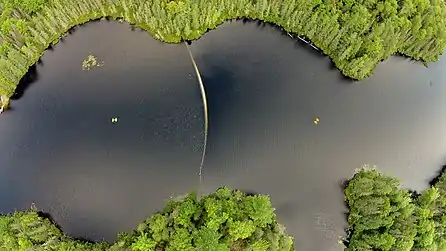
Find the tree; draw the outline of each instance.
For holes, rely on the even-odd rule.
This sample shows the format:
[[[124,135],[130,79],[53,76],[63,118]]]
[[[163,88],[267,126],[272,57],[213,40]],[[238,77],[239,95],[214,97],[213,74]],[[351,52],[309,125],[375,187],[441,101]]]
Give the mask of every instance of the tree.
[[[346,250],[353,251],[358,250],[409,251],[412,247],[417,230],[413,214],[414,208],[409,192],[406,190],[399,188],[399,183],[396,179],[384,176],[374,169],[365,168],[358,171],[355,175],[349,182],[345,190],[346,200],[350,210],[348,220],[350,231],[349,244]]]

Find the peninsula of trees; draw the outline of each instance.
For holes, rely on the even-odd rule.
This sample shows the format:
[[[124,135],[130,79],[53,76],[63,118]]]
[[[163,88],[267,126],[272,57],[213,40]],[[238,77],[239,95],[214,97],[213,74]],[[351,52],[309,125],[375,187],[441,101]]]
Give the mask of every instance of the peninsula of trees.
[[[349,182],[345,191],[346,200],[350,210],[348,220],[349,226],[346,251],[362,251],[369,250],[392,251],[446,251],[446,172],[440,176],[432,187],[419,194],[400,187],[399,181],[392,177],[386,176],[373,169],[361,169]]]
[[[209,29],[213,29],[226,20],[241,18],[257,19],[275,24],[281,27],[287,32],[303,36],[309,39],[326,54],[330,57],[343,74],[354,79],[361,79],[370,75],[377,63],[396,53],[405,55],[426,63],[437,60],[444,50],[446,43],[446,12],[445,3],[441,0],[280,0],[0,0],[0,108],[5,108],[17,85],[30,66],[36,63],[46,48],[55,43],[72,27],[88,21],[105,17],[124,20],[149,32],[154,38],[171,43],[197,39]]]

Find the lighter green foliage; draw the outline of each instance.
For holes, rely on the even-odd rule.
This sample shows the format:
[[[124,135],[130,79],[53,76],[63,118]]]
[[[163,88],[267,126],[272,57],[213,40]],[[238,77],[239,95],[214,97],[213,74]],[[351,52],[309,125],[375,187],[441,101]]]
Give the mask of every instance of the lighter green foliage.
[[[153,239],[149,237],[147,233],[143,233],[137,237],[135,241],[131,246],[132,251],[154,251],[157,243]]]
[[[374,169],[362,169],[357,173],[355,174],[355,178],[350,181],[348,186],[345,192],[347,200],[354,200],[358,198],[363,196],[374,195],[387,195],[393,192],[395,187],[399,186],[399,183],[396,179],[384,176],[380,173]]]
[[[87,250],[92,251],[104,251],[108,246],[104,243],[99,243],[93,244],[72,240],[67,237],[53,224],[47,219],[42,218],[34,211],[27,211],[25,212],[17,212],[12,214],[0,216],[0,250],[5,251],[27,251],[31,250],[36,251],[83,251]]]
[[[231,199],[231,190],[229,188],[225,187],[219,189],[215,192],[215,196],[219,198],[220,199]]]
[[[153,239],[158,242],[168,240],[169,236],[169,226],[168,228],[169,221],[169,217],[161,214],[156,214],[150,218],[151,219],[147,221],[147,223],[149,227],[149,231],[152,235]]]
[[[361,217],[365,216],[376,215],[384,216],[388,215],[391,211],[390,206],[390,198],[386,197],[365,196],[367,197],[362,197],[357,199],[357,201],[355,201],[355,206],[352,211],[353,214],[357,214],[362,216]]]
[[[197,211],[198,207],[195,195],[192,195],[187,197],[174,209],[173,213],[174,223],[178,225],[183,225],[181,226],[186,227],[193,224],[191,222],[192,218]]]
[[[246,197],[243,201],[243,208],[245,211],[254,222],[257,225],[264,227],[272,222],[274,218],[274,210],[271,205],[271,201],[270,201],[269,197],[262,195],[252,196]]]
[[[154,214],[147,222],[147,223],[151,232],[154,233],[162,232],[163,230],[167,228],[167,225],[169,221],[169,217],[162,214]]]
[[[167,245],[166,251],[193,251],[195,250],[192,244],[192,233],[185,229],[179,229],[175,232],[174,232],[172,236],[168,246]]]
[[[249,237],[255,232],[256,228],[256,226],[252,220],[249,220],[245,221],[236,221],[232,222],[232,220],[229,224],[229,233],[234,240],[241,239],[245,239]]]
[[[374,234],[368,234],[364,235],[364,241],[369,244],[375,249],[386,251],[389,251],[395,243],[396,241],[395,237],[387,233],[381,234],[376,233]]]
[[[206,211],[207,218],[206,227],[207,227],[216,231],[220,228],[221,225],[227,221],[230,215],[226,212],[223,203],[219,200],[215,198],[209,198],[204,201],[205,213]]]
[[[219,243],[220,234],[217,232],[213,230],[206,227],[203,228],[194,233],[194,244],[197,250],[206,250],[225,251],[229,251],[228,247],[221,243]]]
[[[428,189],[421,194],[417,200],[417,204],[422,208],[431,208],[435,206],[436,202],[439,198],[440,196],[439,189],[435,187],[431,187],[433,188]]]
[[[31,13],[40,10],[44,5],[47,1],[45,0],[11,0],[9,1],[13,3],[13,7],[15,8],[19,8],[24,10],[28,13]]]
[[[270,246],[270,244],[265,240],[259,240],[255,242],[254,243],[249,245],[247,250],[250,251],[268,251]]]

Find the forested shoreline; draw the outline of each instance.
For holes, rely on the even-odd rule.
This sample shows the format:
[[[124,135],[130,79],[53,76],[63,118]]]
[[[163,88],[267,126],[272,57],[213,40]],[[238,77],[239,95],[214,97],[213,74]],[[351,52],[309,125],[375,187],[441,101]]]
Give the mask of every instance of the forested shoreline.
[[[193,193],[170,200],[162,211],[149,217],[130,233],[120,233],[115,243],[111,245],[104,242],[91,242],[73,239],[64,234],[52,221],[34,209],[0,216],[0,249],[7,251],[53,251],[131,251],[165,250],[170,251],[218,250],[235,251],[241,250],[254,251],[294,251],[293,238],[285,234],[285,228],[278,223],[269,197],[265,195],[249,195],[237,190],[232,190],[224,187],[199,199]],[[361,167],[347,183],[344,191],[348,210],[348,227],[344,241],[346,251],[378,250],[383,251],[446,251],[446,172],[442,173],[430,188],[420,193],[401,188],[400,183],[396,178],[384,175],[375,169]]]
[[[365,168],[356,173],[349,182],[345,190],[345,196],[349,209],[348,221],[349,229],[346,243],[348,251],[372,250],[393,251],[446,251],[446,171],[441,174],[430,188],[420,193],[401,188],[399,181],[393,177],[387,176],[374,169]]]
[[[305,36],[330,57],[343,74],[354,79],[362,79],[370,75],[377,63],[395,53],[402,54],[427,63],[437,60],[444,50],[446,43],[446,10],[444,2],[440,0],[388,0],[384,1],[318,0],[0,0],[0,44],[0,86],[1,108],[5,108],[17,85],[30,66],[36,63],[48,46],[57,42],[70,28],[89,21],[106,17],[125,20],[147,31],[155,38],[168,43],[177,43],[184,40],[193,40],[227,20],[242,18],[256,19],[276,24],[287,32]]]
[[[169,201],[163,210],[149,217],[138,225],[137,229],[129,233],[120,233],[116,242],[112,245],[102,242],[97,243],[73,239],[64,234],[49,218],[45,217],[34,208],[28,211],[5,215],[0,215],[0,250],[5,251],[145,251],[165,250],[170,251],[193,251],[197,250],[222,251],[237,251],[241,250],[264,251],[270,250],[281,251],[294,251],[293,238],[287,235],[284,227],[278,224],[269,197],[264,195],[249,195],[237,190],[231,190],[224,187],[199,199],[192,193]]]

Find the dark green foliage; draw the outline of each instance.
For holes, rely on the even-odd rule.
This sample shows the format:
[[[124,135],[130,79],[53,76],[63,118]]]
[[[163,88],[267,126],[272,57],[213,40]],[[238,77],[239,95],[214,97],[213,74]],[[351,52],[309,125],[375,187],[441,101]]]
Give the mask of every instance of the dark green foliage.
[[[420,202],[430,207],[430,220],[433,221],[433,225],[435,226],[434,243],[433,245],[437,247],[437,250],[446,251],[446,171],[440,177],[432,189],[437,190],[433,196],[432,193],[422,194],[427,198]]]
[[[413,240],[416,233],[415,219],[413,216],[414,206],[411,202],[410,195],[408,191],[400,189],[398,181],[392,178],[386,177],[374,170],[364,169],[355,174],[354,178],[350,181],[345,191],[346,197],[350,210],[348,221],[350,227],[353,231],[348,248],[345,250],[381,250],[385,251],[389,250],[410,250],[413,245]]]
[[[434,186],[420,194],[411,197],[408,191],[400,188],[399,183],[396,179],[383,175],[374,169],[361,169],[350,181],[345,190],[346,200],[350,210],[348,219],[349,229],[348,244],[346,250],[352,251],[373,250],[435,251],[446,251],[446,172],[442,175]]]
[[[160,250],[171,251],[201,251],[205,250],[214,251],[289,251],[293,250],[293,240],[290,236],[286,235],[283,227],[277,223],[274,212],[268,197],[263,195],[249,196],[239,191],[232,191],[226,188],[220,188],[215,193],[204,197],[199,200],[192,194],[170,201],[162,211],[150,217],[139,225],[136,230],[131,233],[119,233],[117,242],[111,247],[104,243],[88,243],[71,239],[66,236],[53,224],[48,219],[40,218],[36,211],[20,212],[0,216],[0,250],[5,251],[126,251],[156,251]]]
[[[33,65],[49,45],[55,43],[73,26],[106,16],[127,21],[150,32],[155,38],[166,42],[175,43],[185,40],[193,40],[228,19],[245,18],[257,19],[277,24],[287,32],[304,35],[325,52],[345,75],[355,79],[361,79],[370,75],[378,62],[395,53],[401,53],[426,63],[437,60],[446,47],[446,8],[443,0],[370,0],[364,1],[340,0],[168,0],[0,0],[0,96],[10,97],[19,81],[25,74],[29,66]]]
[[[415,215],[417,219],[417,234],[415,240],[414,250],[437,250],[437,244],[435,238],[436,226],[434,219],[433,219],[436,208],[437,201],[439,198],[438,188],[433,187],[423,192],[417,199],[416,202],[417,207],[416,208]]]

